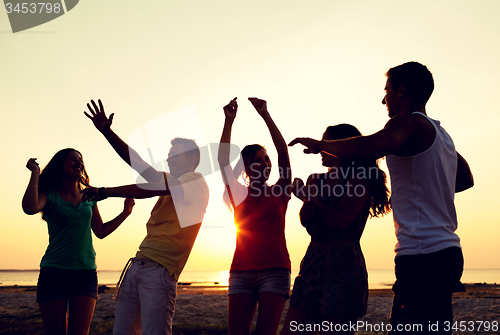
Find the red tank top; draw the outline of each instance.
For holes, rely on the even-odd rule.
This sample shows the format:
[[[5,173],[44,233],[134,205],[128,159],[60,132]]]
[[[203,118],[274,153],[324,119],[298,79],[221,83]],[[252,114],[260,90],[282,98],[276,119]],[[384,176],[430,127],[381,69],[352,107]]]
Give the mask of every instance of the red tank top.
[[[267,187],[264,193],[266,196],[260,197],[258,202],[252,196],[247,196],[241,203],[236,206],[234,217],[237,230],[237,234],[236,247],[231,267],[231,271],[238,271],[259,270],[280,267],[291,269],[291,264],[285,241],[285,216],[288,203],[290,197],[286,195],[282,188],[277,185],[273,186]],[[247,192],[247,188],[242,185],[238,192]]]

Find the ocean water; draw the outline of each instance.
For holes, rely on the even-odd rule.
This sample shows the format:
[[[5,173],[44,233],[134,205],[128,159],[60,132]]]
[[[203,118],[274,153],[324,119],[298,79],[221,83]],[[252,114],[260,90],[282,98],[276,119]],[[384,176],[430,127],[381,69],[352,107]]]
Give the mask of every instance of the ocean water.
[[[189,283],[194,286],[228,286],[229,271],[184,271],[179,278],[179,283]],[[0,270],[0,286],[11,286],[15,285],[22,286],[36,286],[39,270]],[[500,269],[465,269],[461,281],[464,283],[487,283],[491,284],[496,283],[500,284]],[[370,289],[390,288],[395,279],[393,269],[382,270],[378,269],[368,270],[369,274],[369,285]],[[116,284],[122,271],[110,271],[100,270],[98,273],[99,284],[111,286]],[[294,279],[298,273],[298,269],[292,272],[292,285]]]

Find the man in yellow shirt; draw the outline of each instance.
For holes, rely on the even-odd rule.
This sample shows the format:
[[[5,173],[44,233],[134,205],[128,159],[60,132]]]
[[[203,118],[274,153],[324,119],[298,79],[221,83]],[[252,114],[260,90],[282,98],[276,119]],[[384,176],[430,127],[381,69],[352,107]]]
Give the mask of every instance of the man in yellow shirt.
[[[91,114],[85,113],[93,122],[95,126],[105,137],[120,157],[137,171],[149,183],[108,188],[88,188],[85,196],[94,197],[98,200],[113,197],[145,198],[155,196],[160,196],[152,211],[146,226],[147,233],[123,280],[116,309],[113,333],[118,334],[148,334],[171,334],[171,330],[176,294],[177,280],[186,263],[201,225],[208,203],[209,193],[208,186],[202,174],[194,172],[200,161],[200,149],[193,140],[178,138],[172,139],[167,161],[170,173],[157,171],[146,162],[111,130],[113,114],[106,118],[103,106],[99,99],[99,107],[94,101],[87,105]]]

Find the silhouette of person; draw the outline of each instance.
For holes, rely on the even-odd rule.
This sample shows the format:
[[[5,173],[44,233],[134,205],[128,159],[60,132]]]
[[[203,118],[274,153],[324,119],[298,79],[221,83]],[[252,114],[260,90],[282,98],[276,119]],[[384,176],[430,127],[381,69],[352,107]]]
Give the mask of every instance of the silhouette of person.
[[[290,305],[283,328],[283,335],[296,333],[299,324],[322,324],[326,321],[332,330],[350,323],[356,323],[357,318],[366,314],[368,294],[368,275],[360,241],[368,217],[375,217],[388,213],[390,209],[385,173],[379,168],[376,159],[342,160],[322,152],[322,164],[328,168],[328,172],[323,174],[311,174],[305,188],[301,179],[294,179],[294,194],[304,202],[300,214],[301,222],[311,236],[311,242],[301,263],[300,273],[295,280]],[[357,128],[347,123],[328,127],[323,136],[323,140],[335,140],[361,136]],[[355,333],[347,331],[343,333]]]
[[[99,99],[99,107],[93,100],[91,105],[87,104],[90,114],[85,113],[93,122],[96,128],[102,133],[113,148],[123,160],[137,171],[149,183],[106,188],[86,188],[85,194],[98,200],[108,197],[123,197],[144,198],[160,196],[152,211],[149,219],[146,224],[147,234],[140,246],[136,256],[125,266],[122,285],[116,288],[119,289],[113,333],[118,334],[164,334],[171,334],[172,322],[175,304],[177,281],[188,259],[202,222],[208,204],[209,194],[208,186],[202,174],[194,172],[200,161],[200,149],[193,140],[181,138],[173,138],[168,156],[169,173],[157,171],[147,163],[130,147],[115,134],[110,127],[114,116],[106,117],[103,106]]]
[[[271,186],[267,184],[272,164],[265,148],[259,144],[248,145],[242,150],[240,159],[233,170],[229,161],[229,151],[232,127],[238,108],[236,97],[224,107],[225,121],[219,148],[218,160],[226,187],[225,201],[234,211],[234,218],[237,229],[236,246],[230,270],[228,294],[228,322],[229,334],[234,335],[250,334],[251,325],[258,302],[259,310],[256,328],[256,334],[276,334],[284,307],[290,292],[290,271],[291,265],[285,241],[285,214],[290,197],[291,175],[287,145],[267,109],[267,102],[257,98],[248,98],[267,125],[278,154],[278,162],[280,177],[277,183]],[[244,173],[246,185],[239,184],[238,179]]]
[[[463,257],[459,238],[456,233],[457,221],[453,194],[473,187],[473,178],[466,160],[457,153],[451,137],[442,127],[439,121],[429,118],[426,112],[426,104],[434,88],[433,76],[426,66],[416,62],[408,62],[387,70],[386,94],[381,102],[387,106],[390,119],[381,130],[372,135],[333,141],[319,141],[307,138],[296,138],[289,145],[300,143],[306,146],[305,153],[325,152],[336,156],[340,159],[377,158],[386,156],[391,180],[392,195],[391,199],[397,239],[395,263],[396,282],[393,287],[394,296],[391,317],[393,332],[403,329],[406,324],[423,324],[420,334],[433,333],[426,325],[438,323],[440,333],[451,333],[445,325],[453,320],[451,298],[454,291],[463,290],[460,280],[463,270]]]
[[[125,200],[123,211],[113,220],[103,224],[96,202],[83,199],[81,192],[84,186],[89,186],[89,178],[80,152],[68,147],[56,153],[41,173],[35,157],[28,160],[27,167],[31,172],[31,178],[22,201],[22,208],[25,213],[31,215],[41,212],[43,220],[47,222],[49,237],[49,244],[40,264],[40,272],[37,285],[37,298],[46,334],[88,334],[98,294],[98,285],[94,250],[92,240],[91,229],[100,240],[113,232],[131,214],[135,201],[129,198]]]

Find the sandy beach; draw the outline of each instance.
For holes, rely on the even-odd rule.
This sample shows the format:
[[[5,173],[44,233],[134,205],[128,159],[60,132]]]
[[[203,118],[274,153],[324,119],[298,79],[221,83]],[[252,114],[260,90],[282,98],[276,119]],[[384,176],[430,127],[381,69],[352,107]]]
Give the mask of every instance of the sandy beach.
[[[176,308],[174,318],[174,324],[187,324],[194,323],[207,325],[226,324],[227,320],[226,312],[227,308],[227,287],[217,287],[183,286],[179,285]],[[480,284],[468,284],[464,293],[455,293],[453,300],[455,321],[474,321],[477,328],[480,321],[500,322],[500,285]],[[6,286],[0,288],[0,316],[19,317],[29,317],[33,318],[41,317],[35,299],[36,287]],[[370,290],[368,313],[361,321],[374,326],[388,323],[392,297],[392,292],[388,289]],[[112,297],[114,288],[109,288],[104,290],[96,304],[94,320],[101,321],[113,319],[116,302]],[[466,333],[489,334],[500,334],[500,331],[483,331],[472,331]],[[288,302],[283,317],[288,307]]]

